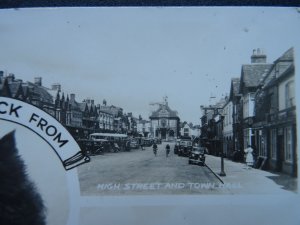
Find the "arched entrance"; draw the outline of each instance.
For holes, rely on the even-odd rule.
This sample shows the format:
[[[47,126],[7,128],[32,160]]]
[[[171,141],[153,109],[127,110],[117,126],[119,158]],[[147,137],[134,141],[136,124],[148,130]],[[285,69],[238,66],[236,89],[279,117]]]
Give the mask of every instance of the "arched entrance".
[[[166,139],[167,135],[167,129],[165,128],[161,128],[160,131],[161,135],[161,139]]]

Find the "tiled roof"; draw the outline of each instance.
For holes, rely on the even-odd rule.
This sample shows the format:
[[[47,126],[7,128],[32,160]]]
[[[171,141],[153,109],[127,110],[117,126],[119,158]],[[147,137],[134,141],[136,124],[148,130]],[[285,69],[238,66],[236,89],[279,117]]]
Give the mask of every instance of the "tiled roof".
[[[294,50],[295,49],[291,48],[289,49],[280,57],[275,61],[275,63],[279,61],[293,61],[294,57]]]
[[[14,83],[10,83],[9,86],[11,93],[13,97],[17,94],[17,92],[19,89],[21,85],[21,82],[12,82]]]
[[[273,64],[249,64],[247,65],[243,65],[242,68],[242,72],[241,81],[245,87],[257,87],[259,84],[263,74],[268,72],[270,69],[272,65]]]
[[[51,94],[49,93],[48,92],[46,88],[35,84],[30,82],[27,82],[28,85],[31,90],[42,99],[42,101],[50,103],[53,103],[53,98]]]
[[[292,71],[294,64],[294,59],[293,48],[290,48],[281,56],[274,62],[273,66],[269,72],[264,78],[261,83],[265,85],[265,87],[273,85],[274,82],[276,82],[276,80],[282,76],[287,74],[290,71]],[[279,70],[278,68],[276,67],[279,67]]]
[[[276,81],[277,83],[279,79],[286,75],[288,75],[294,72],[294,65],[295,64],[291,63],[284,72],[283,72],[276,78],[275,76],[271,76],[271,77],[267,82],[266,80],[265,87],[263,88],[267,88],[275,84],[276,84]]]
[[[9,86],[8,81],[9,80],[5,79],[1,82],[3,83],[0,83],[0,96],[11,97],[11,92]]]
[[[79,103],[74,100],[70,99],[72,100],[69,100],[69,104],[71,105],[71,109],[81,111],[81,109]]]
[[[167,105],[160,105],[158,109],[155,111],[154,111],[150,117],[150,118],[155,117],[159,117],[159,112],[164,109],[163,108],[164,106],[166,111],[167,110],[169,114],[169,117],[178,117],[177,112],[170,109],[171,108]]]
[[[81,111],[84,112],[86,108],[86,104],[88,103],[85,102],[81,102],[83,103],[78,103]]]
[[[102,112],[108,114],[113,115],[113,112],[107,109],[100,109],[98,110],[100,114]]]

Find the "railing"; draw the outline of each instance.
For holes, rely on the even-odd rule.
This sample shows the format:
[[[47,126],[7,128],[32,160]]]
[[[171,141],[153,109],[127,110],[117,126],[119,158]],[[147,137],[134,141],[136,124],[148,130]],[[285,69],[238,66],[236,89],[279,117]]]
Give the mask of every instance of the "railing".
[[[267,122],[271,122],[286,121],[288,119],[295,119],[296,117],[296,107],[294,106],[277,112],[276,113],[266,114],[266,120]]]

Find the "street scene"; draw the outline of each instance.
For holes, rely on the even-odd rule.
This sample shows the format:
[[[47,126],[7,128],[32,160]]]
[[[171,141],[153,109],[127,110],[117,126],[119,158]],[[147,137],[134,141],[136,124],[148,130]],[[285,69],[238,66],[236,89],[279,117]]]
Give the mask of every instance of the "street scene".
[[[5,208],[5,216],[0,212],[0,224],[11,224],[16,216],[11,216],[11,211],[26,217],[29,213],[20,212],[18,191],[23,189],[24,184],[31,183],[21,202],[28,202],[27,193],[33,192],[30,199],[34,203],[39,199],[40,205],[36,209],[46,224],[86,225],[111,224],[149,225],[166,224],[178,225],[205,224],[262,224],[266,225],[299,224],[299,153],[298,148],[299,126],[297,105],[300,101],[297,97],[300,42],[299,8],[243,7],[81,7],[0,9],[0,166],[0,173],[4,185],[0,185],[0,209]],[[24,209],[31,209],[24,203]]]
[[[152,147],[146,147],[145,150],[139,149],[129,152],[123,152],[118,154],[112,153],[97,156],[92,159],[91,163],[81,166],[78,170],[81,193],[84,196],[137,195],[178,194],[182,195],[189,194],[261,194],[273,193],[280,194],[296,193],[297,187],[297,180],[287,176],[275,174],[248,168],[243,163],[234,163],[230,161],[225,162],[226,173],[229,174],[225,177],[220,177],[220,158],[212,156],[206,156],[206,166],[190,165],[187,157],[180,157],[173,152],[174,143],[164,142],[158,145],[157,155],[155,157]],[[167,158],[165,148],[168,143],[171,147],[171,152]]]
[[[50,88],[43,86],[43,77],[35,77],[34,82],[24,81],[13,74],[0,71],[0,96],[18,99],[38,107],[60,122],[68,131],[80,146],[81,154],[91,159],[90,163],[79,168],[79,177],[82,193],[87,195],[122,194],[151,194],[238,193],[249,188],[236,179],[226,183],[231,174],[225,171],[224,160],[238,165],[242,164],[249,169],[279,173],[290,178],[291,183],[287,189],[296,190],[297,171],[296,118],[294,51],[291,47],[280,56],[272,63],[266,63],[266,54],[260,49],[254,49],[250,58],[252,63],[242,65],[240,78],[231,78],[228,95],[217,100],[213,104],[199,105],[199,123],[195,124],[181,118],[180,114],[169,103],[169,98],[166,94],[161,101],[148,102],[150,109],[148,118],[125,111],[122,107],[111,105],[104,99],[101,105],[92,98],[87,98],[80,102],[76,100],[74,92],[70,94],[64,92],[60,83],[54,83]],[[162,155],[167,142],[170,148],[170,157],[162,159]],[[158,144],[157,157],[153,157],[152,148]],[[251,191],[260,193],[262,189],[256,184]],[[42,131],[45,124],[41,121],[36,124]],[[190,166],[195,162],[202,167]],[[220,161],[220,168],[216,167]],[[244,167],[238,168],[243,171]]]

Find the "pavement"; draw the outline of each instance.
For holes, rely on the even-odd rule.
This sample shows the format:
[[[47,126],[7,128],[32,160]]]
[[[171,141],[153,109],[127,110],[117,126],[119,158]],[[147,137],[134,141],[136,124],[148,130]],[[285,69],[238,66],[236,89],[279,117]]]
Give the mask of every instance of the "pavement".
[[[219,176],[226,186],[226,183],[228,188],[233,190],[228,193],[237,194],[275,194],[294,193],[298,193],[298,179],[285,174],[261,170],[262,169],[249,168],[243,163],[238,162],[234,162],[228,159],[224,158],[224,171],[227,176]],[[221,159],[222,158],[210,155],[207,155],[206,159],[206,163],[216,174],[220,174],[221,170]],[[233,187],[230,186],[232,183]]]

